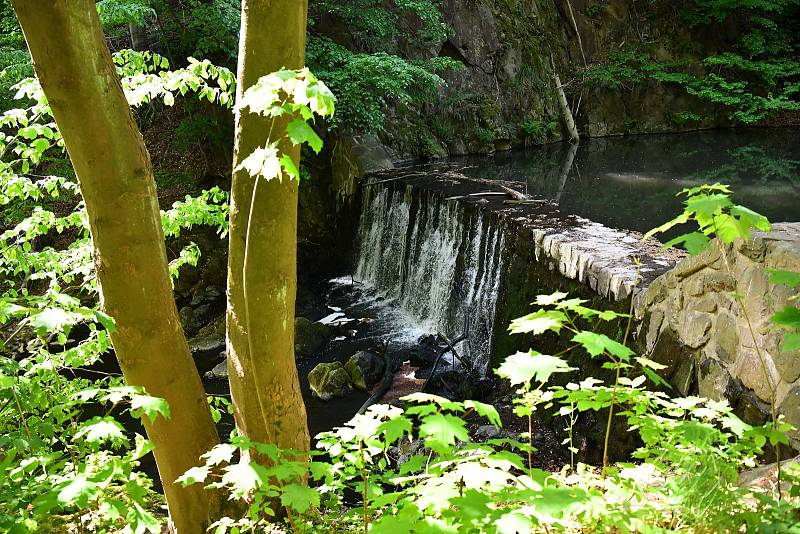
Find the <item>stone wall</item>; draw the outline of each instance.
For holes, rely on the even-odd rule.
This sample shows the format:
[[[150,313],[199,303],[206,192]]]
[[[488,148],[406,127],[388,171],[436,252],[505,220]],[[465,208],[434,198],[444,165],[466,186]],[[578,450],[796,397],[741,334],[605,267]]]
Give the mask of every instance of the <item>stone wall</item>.
[[[637,296],[636,309],[640,322],[638,339],[645,353],[667,367],[663,372],[680,395],[697,394],[717,400],[726,399],[733,405],[738,415],[750,424],[763,424],[770,416],[773,391],[779,412],[785,414],[789,422],[800,428],[800,351],[785,352],[781,348],[783,333],[769,324],[770,315],[783,309],[792,295],[799,293],[784,286],[769,283],[769,269],[800,271],[800,223],[775,224],[771,233],[755,233],[748,242],[740,241],[726,248],[724,257],[717,246],[700,255],[684,259],[672,270],[656,279]],[[733,291],[744,295],[743,307],[732,297]],[[796,448],[800,445],[800,433],[792,437]]]

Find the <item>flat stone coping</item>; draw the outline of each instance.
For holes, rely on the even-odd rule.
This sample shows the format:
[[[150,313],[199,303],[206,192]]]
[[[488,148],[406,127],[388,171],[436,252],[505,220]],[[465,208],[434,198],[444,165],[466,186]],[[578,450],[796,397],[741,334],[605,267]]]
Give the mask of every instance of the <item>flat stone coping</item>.
[[[363,186],[368,187],[396,186],[400,184],[432,192],[444,202],[459,202],[477,207],[487,214],[496,216],[509,233],[521,235],[531,233],[535,248],[536,258],[564,276],[588,285],[602,297],[615,301],[627,299],[634,293],[640,293],[657,277],[673,268],[685,254],[673,249],[665,250],[655,239],[643,240],[643,235],[637,232],[610,228],[582,217],[561,212],[554,202],[533,197],[531,202],[515,202],[499,185],[519,190],[525,185],[520,182],[502,182],[478,181],[468,177],[458,178],[457,167],[438,164],[432,164],[370,174],[364,179]],[[476,193],[495,193],[490,195],[476,195]]]

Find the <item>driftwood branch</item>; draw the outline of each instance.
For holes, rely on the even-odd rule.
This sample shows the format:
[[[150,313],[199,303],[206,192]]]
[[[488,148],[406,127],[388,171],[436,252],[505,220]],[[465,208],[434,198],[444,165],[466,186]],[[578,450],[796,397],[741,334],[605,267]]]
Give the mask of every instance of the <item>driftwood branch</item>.
[[[388,349],[390,341],[386,341],[383,352],[384,372],[381,383],[379,385],[368,399],[362,404],[357,413],[363,415],[370,406],[380,400],[390,388],[393,382],[394,376],[394,371],[391,357],[389,356]]]
[[[456,350],[454,346],[460,342],[467,339],[470,333],[470,311],[469,309],[465,312],[463,331],[458,337],[451,341],[444,335],[440,333],[437,333],[437,338],[442,340],[446,344],[445,348],[441,349],[438,354],[431,369],[430,373],[422,387],[421,392],[426,391],[430,381],[434,376],[441,359],[448,349],[463,365],[464,362],[460,355]]]
[[[529,201],[531,198],[526,194],[512,188],[511,185],[518,185],[522,182],[512,181],[490,180],[478,178],[467,177],[462,174],[449,171],[438,175],[451,180],[462,182],[476,183],[501,189],[503,193],[517,201]],[[474,193],[467,196],[494,194],[499,194],[497,193],[483,192],[485,193]],[[466,198],[466,196],[447,198],[447,200],[453,200],[461,198]]]

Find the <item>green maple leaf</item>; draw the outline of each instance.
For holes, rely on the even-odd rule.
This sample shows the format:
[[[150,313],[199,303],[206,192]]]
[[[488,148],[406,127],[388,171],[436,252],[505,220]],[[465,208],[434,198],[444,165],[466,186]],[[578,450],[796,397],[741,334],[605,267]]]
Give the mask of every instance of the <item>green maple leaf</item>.
[[[769,281],[773,284],[780,284],[788,286],[790,288],[794,288],[800,285],[800,273],[796,272],[781,270],[768,270],[770,274]]]
[[[323,142],[316,132],[303,120],[297,119],[292,121],[287,125],[286,130],[289,137],[294,144],[298,145],[303,143],[307,143],[315,153],[319,153],[323,145]]]
[[[281,504],[301,514],[305,513],[309,508],[318,506],[320,502],[320,496],[317,491],[304,485],[292,483],[284,486],[281,495]]]
[[[236,447],[230,444],[220,444],[215,446],[209,451],[202,456],[208,465],[217,465],[230,462],[237,449]]]
[[[221,482],[225,485],[234,488],[239,495],[247,495],[253,490],[268,482],[269,478],[265,471],[264,467],[254,462],[238,463],[227,466],[223,469],[224,473]]]
[[[535,523],[529,516],[519,511],[512,511],[501,516],[495,523],[495,527],[499,534],[516,534],[524,532],[533,532]]]
[[[795,350],[800,349],[800,333],[796,332],[792,332],[784,334],[784,335],[781,347],[783,351],[790,352]]]
[[[531,333],[538,335],[549,330],[557,333],[561,330],[563,323],[567,321],[567,317],[563,312],[555,310],[538,310],[535,312],[512,321],[509,330],[512,333]]]
[[[473,409],[480,415],[487,418],[491,424],[501,428],[502,424],[499,414],[494,406],[476,401],[472,400],[466,400],[464,403],[464,407],[468,409]]]
[[[557,291],[549,295],[538,295],[536,298],[535,304],[542,306],[546,306],[555,304],[565,298],[569,294],[562,292]]]
[[[606,352],[624,361],[629,361],[634,354],[633,351],[624,345],[602,334],[586,331],[581,331],[572,338],[572,340],[582,345],[589,354],[594,357]]]
[[[385,433],[385,443],[388,445],[393,443],[400,439],[405,435],[411,433],[412,429],[411,421],[405,417],[399,416],[383,422],[378,428],[378,433]]]
[[[496,371],[499,376],[509,379],[512,385],[522,384],[527,383],[533,380],[544,383],[549,379],[552,374],[560,372],[567,372],[573,369],[562,359],[557,357],[541,354],[535,351],[526,352],[518,352],[506,358]]]
[[[141,394],[133,394],[131,397],[131,414],[135,417],[141,418],[142,416],[146,416],[150,419],[151,423],[154,422],[157,416],[161,415],[166,419],[170,419],[170,411],[168,403],[165,399]]]
[[[57,332],[62,331],[64,327],[69,326],[77,322],[75,316],[64,310],[59,308],[46,308],[41,311],[30,316],[29,321],[39,334],[44,334],[50,332]]]
[[[99,443],[110,442],[113,444],[119,444],[125,441],[124,429],[121,424],[111,417],[102,417],[96,416],[81,425],[75,436],[76,439],[84,439],[90,443]]]
[[[671,240],[664,244],[664,248],[673,247],[677,245],[682,245],[690,255],[698,255],[707,249],[710,244],[710,238],[699,232],[693,232],[681,235]]]
[[[425,440],[426,444],[437,450],[455,444],[457,440],[468,441],[469,436],[464,423],[461,419],[455,416],[447,414],[433,414],[424,418],[419,430],[421,435]]]
[[[187,486],[198,483],[203,483],[206,479],[210,470],[209,466],[197,466],[191,468],[188,470],[175,481],[178,483]]]
[[[57,494],[57,502],[62,505],[67,506],[76,506],[80,508],[86,507],[88,503],[98,492],[97,484],[88,480],[85,476],[81,475],[70,481],[61,487]]]
[[[787,326],[793,328],[800,328],[800,309],[792,306],[787,306],[781,311],[774,314],[770,319],[772,323],[783,326]]]
[[[687,211],[694,214],[699,218],[710,218],[715,214],[719,213],[723,209],[733,205],[728,195],[723,193],[717,193],[715,194],[707,194],[699,195],[690,198],[685,202]]]

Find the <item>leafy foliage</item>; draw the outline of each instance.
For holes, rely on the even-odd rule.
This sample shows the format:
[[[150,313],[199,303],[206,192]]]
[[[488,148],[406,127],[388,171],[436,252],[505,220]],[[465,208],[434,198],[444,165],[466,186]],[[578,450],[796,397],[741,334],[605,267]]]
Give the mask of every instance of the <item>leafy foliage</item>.
[[[387,105],[392,102],[401,105],[419,104],[433,97],[437,88],[443,86],[445,81],[436,73],[461,65],[444,57],[425,61],[411,61],[382,52],[369,54],[353,52],[324,37],[310,37],[307,48],[307,61],[316,74],[329,86],[337,99],[339,112],[331,122],[331,126],[354,131],[372,131],[384,129]]]
[[[0,363],[0,412],[3,437],[0,441],[0,530],[16,532],[39,531],[58,517],[89,530],[160,531],[161,525],[152,512],[159,498],[152,490],[149,478],[138,470],[139,461],[151,448],[144,438],[125,432],[118,419],[170,417],[167,403],[125,385],[121,379],[92,369],[111,348],[109,334],[116,326],[99,308],[86,214],[73,176],[43,175],[42,170],[54,168],[49,162],[64,160],[64,145],[37,81],[24,80],[15,86],[18,106],[0,115],[0,205],[13,224],[0,234],[2,285],[0,289],[0,325],[4,325]],[[207,62],[191,61],[188,68],[167,72],[168,60],[156,54],[125,51],[114,57],[127,95],[134,106],[157,99],[169,105],[176,94],[190,94],[230,105],[233,74]],[[165,234],[174,236],[197,223],[214,226],[223,234],[227,231],[227,194],[216,188],[195,197],[188,197],[162,214]],[[191,243],[170,266],[175,276],[181,264],[196,263],[200,250]]]
[[[281,153],[280,145],[282,140],[286,139],[294,145],[307,144],[317,154],[322,148],[322,140],[308,123],[315,116],[327,117],[333,115],[335,98],[328,88],[322,83],[307,69],[295,70],[281,70],[260,78],[256,83],[245,91],[238,105],[240,109],[271,119],[271,132],[274,127],[276,118],[286,118],[285,135],[268,140],[267,146],[257,148],[240,162],[235,170],[245,169],[252,177],[282,181],[284,172],[288,177],[299,181],[300,175],[290,155]]]
[[[649,237],[666,231],[674,227],[692,221],[697,223],[699,231],[681,235],[668,242],[665,246],[681,244],[692,254],[697,254],[709,248],[712,237],[717,237],[724,243],[729,244],[738,239],[749,239],[751,230],[756,229],[764,231],[770,231],[769,221],[763,216],[743,206],[733,204],[730,198],[731,191],[728,186],[717,184],[694,187],[682,190],[679,194],[686,196],[684,212],[672,220],[648,232],[645,237]]]
[[[723,23],[739,26],[741,36],[733,45],[702,58],[698,62],[686,60],[667,62],[653,60],[646,50],[630,48],[608,54],[607,62],[589,67],[584,74],[584,82],[588,84],[600,84],[612,87],[630,87],[646,80],[679,85],[689,94],[727,109],[730,118],[745,124],[753,124],[781,113],[800,110],[800,63],[797,56],[798,45],[796,19],[800,5],[796,0],[691,0],[683,11],[683,19],[692,26],[710,29]],[[702,118],[694,114],[683,113],[683,117],[695,120]]]
[[[622,407],[620,414],[643,442],[634,455],[640,464],[615,464],[602,472],[585,464],[567,466],[555,473],[531,468],[530,457],[537,452],[529,445],[505,438],[471,442],[464,418],[474,412],[492,425],[502,425],[495,407],[473,401],[458,402],[429,394],[415,394],[404,398],[405,408],[377,404],[338,429],[318,435],[318,449],[306,461],[299,453],[233,436],[230,444],[219,445],[205,456],[205,464],[186,473],[181,482],[228,490],[233,498],[249,503],[244,518],[224,518],[215,525],[218,532],[256,532],[271,528],[282,507],[292,532],[474,532],[500,533],[561,531],[688,532],[759,530],[792,526],[795,512],[758,487],[739,487],[736,472],[741,465],[752,465],[766,443],[781,442],[788,427],[784,423],[776,433],[770,426],[753,427],[736,418],[728,404],[695,397],[677,398],[643,388],[649,375],[636,376],[635,362],[640,370],[657,370],[658,365],[643,358],[635,358],[629,349],[601,335],[584,330],[576,334],[578,346],[621,365],[626,374],[611,386],[593,378],[561,386],[546,386],[552,372],[571,372],[565,360],[531,351],[510,356],[497,371],[520,387],[515,410],[523,418],[534,410],[558,405],[560,413],[580,414],[606,410],[613,402]],[[583,302],[560,293],[539,297],[542,306],[564,310],[561,329],[574,328],[566,314],[599,317],[606,313],[584,307]],[[785,478],[792,486],[791,503],[800,497],[797,474],[793,470]],[[351,494],[360,495],[360,503],[348,502]],[[267,459],[269,466],[253,462],[256,457]]]

